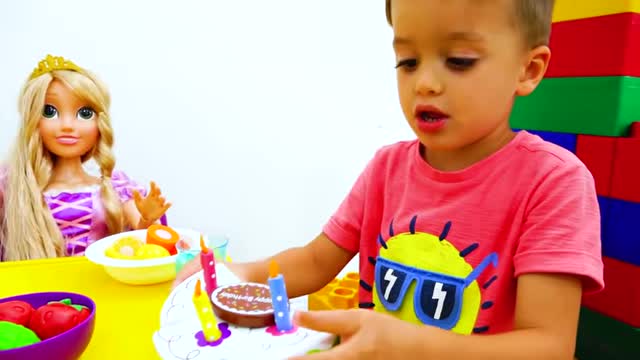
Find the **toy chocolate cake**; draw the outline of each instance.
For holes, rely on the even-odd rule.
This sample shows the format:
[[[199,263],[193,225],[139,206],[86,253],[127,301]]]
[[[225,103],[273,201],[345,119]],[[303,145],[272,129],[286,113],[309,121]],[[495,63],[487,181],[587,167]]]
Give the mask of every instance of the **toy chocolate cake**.
[[[211,299],[214,311],[217,317],[224,321],[243,327],[256,328],[269,326],[274,324],[273,310],[269,286],[256,283],[240,283],[219,287],[212,292]]]

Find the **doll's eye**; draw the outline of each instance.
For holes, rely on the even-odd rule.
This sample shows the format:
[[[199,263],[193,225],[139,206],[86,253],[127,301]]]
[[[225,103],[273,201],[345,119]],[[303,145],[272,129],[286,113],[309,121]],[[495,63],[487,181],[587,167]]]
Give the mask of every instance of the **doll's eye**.
[[[94,110],[88,107],[84,107],[79,110],[78,109],[77,115],[78,119],[83,120],[90,120],[94,117],[95,113]]]
[[[46,118],[54,118],[56,117],[58,113],[56,108],[54,106],[47,104],[45,104],[42,115]]]

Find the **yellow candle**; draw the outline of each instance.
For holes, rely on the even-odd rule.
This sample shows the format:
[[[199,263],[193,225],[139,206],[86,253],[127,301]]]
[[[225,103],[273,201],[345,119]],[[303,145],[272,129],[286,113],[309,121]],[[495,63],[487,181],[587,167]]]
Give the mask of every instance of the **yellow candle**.
[[[221,331],[219,330],[217,321],[210,301],[204,292],[202,292],[200,279],[198,279],[196,285],[193,297],[193,302],[200,321],[205,339],[209,342],[217,341],[221,336]]]

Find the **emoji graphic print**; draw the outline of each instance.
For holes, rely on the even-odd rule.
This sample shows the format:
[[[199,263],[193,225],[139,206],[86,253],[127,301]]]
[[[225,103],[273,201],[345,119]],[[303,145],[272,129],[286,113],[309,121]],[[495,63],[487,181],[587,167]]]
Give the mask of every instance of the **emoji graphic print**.
[[[496,268],[498,264],[498,255],[494,252],[487,253],[480,263],[474,267],[464,259],[474,251],[480,251],[479,243],[474,243],[464,249],[458,249],[446,239],[453,225],[450,221],[444,224],[441,234],[437,235],[416,231],[417,215],[410,220],[409,231],[395,234],[392,222],[389,228],[389,236],[386,240],[381,233],[378,238],[380,248],[377,258],[370,258],[369,262],[374,268],[374,285],[361,282],[361,287],[372,292],[372,303],[360,305],[365,308],[372,308],[376,311],[386,313],[409,322],[434,326],[461,334],[481,333],[488,329],[488,324],[476,324],[479,312],[492,306],[491,300],[483,302],[481,289],[476,280],[480,274]]]

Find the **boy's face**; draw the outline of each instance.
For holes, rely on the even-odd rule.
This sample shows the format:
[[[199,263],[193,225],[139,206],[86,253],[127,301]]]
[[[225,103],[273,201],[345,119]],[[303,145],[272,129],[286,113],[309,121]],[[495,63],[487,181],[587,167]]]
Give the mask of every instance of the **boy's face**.
[[[391,10],[394,35],[394,46],[397,62],[397,77],[400,100],[404,114],[413,130],[429,152],[446,152],[470,150],[484,152],[492,150],[485,148],[511,135],[508,120],[515,96],[528,94],[535,88],[546,69],[547,56],[543,55],[543,61],[536,62],[537,50],[528,50],[514,17],[513,0],[392,0]]]

